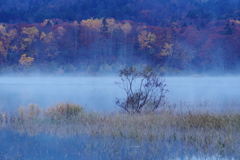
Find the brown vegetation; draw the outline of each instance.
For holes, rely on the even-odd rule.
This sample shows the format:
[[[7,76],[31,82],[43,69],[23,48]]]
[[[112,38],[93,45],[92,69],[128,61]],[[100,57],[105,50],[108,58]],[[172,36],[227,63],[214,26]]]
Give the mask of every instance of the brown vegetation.
[[[60,103],[55,106],[45,109],[41,109],[31,103],[28,107],[20,107],[19,110],[18,115],[10,115],[5,113],[1,113],[0,116],[1,129],[8,128],[23,133],[27,133],[31,135],[35,135],[41,132],[61,136],[73,136],[88,135],[94,137],[98,137],[118,139],[130,139],[141,142],[159,143],[159,141],[167,142],[170,146],[180,142],[184,147],[189,147],[197,153],[199,152],[212,155],[215,154],[229,155],[234,153],[235,155],[240,156],[238,152],[240,140],[240,111],[231,111],[222,113],[206,112],[195,112],[191,111],[187,112],[183,112],[171,109],[163,109],[160,111],[137,114],[127,114],[119,112],[113,113],[98,113],[86,111],[81,106],[66,102],[68,103]]]

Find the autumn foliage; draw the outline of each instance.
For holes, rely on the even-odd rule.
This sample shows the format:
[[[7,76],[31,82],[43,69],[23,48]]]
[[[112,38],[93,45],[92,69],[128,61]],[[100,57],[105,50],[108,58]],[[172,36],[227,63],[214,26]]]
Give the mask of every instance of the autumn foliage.
[[[26,67],[30,67],[30,66],[34,60],[34,58],[28,57],[27,58],[26,54],[23,54],[20,59],[19,61],[20,65],[26,68]]]
[[[217,20],[208,22],[203,26],[198,27],[197,23],[187,24],[183,21],[171,22],[169,26],[153,26],[142,23],[137,23],[128,20],[118,21],[113,18],[91,18],[79,21],[65,22],[59,19],[47,19],[40,23],[36,23],[30,24],[26,23],[8,24],[4,23],[0,24],[0,71],[7,73],[9,68],[23,68],[28,68],[33,71],[37,69],[42,72],[58,73],[77,72],[117,71],[121,69],[121,65],[149,65],[161,71],[170,73],[195,72],[199,73],[213,71],[221,74],[231,72],[239,67],[240,54],[239,53],[240,47],[239,43],[240,35],[240,22],[237,20]],[[143,12],[144,16],[149,16],[150,12]],[[189,20],[186,17],[185,21]]]

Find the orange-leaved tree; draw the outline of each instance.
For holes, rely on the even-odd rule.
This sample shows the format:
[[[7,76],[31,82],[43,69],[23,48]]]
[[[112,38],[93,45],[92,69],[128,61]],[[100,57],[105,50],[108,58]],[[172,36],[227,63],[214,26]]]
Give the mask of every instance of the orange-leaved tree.
[[[20,59],[19,62],[20,65],[25,69],[31,66],[32,62],[34,61],[34,58],[28,57],[27,58],[26,54],[23,54]]]
[[[144,30],[143,32],[142,30],[138,36],[138,42],[140,46],[140,49],[144,56],[149,60],[151,54],[153,55],[155,52],[155,46],[156,36],[155,34]]]

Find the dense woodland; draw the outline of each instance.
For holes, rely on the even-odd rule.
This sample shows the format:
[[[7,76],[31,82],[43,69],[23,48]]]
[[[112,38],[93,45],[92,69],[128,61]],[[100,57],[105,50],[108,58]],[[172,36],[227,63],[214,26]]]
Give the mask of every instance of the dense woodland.
[[[239,73],[240,63],[240,1],[236,0],[225,1],[221,0],[152,0],[145,1],[143,0],[10,0],[0,0],[0,73],[29,73],[33,72],[57,74],[86,72],[87,73],[110,72],[118,71],[121,67],[126,66],[134,65],[138,66],[149,65],[166,74],[173,74],[214,73],[218,74]]]

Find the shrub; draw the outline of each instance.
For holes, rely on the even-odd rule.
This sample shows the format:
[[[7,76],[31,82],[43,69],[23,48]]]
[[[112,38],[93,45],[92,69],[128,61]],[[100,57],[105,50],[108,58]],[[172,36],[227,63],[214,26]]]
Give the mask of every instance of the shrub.
[[[135,68],[131,67],[120,70],[120,72],[121,82],[116,82],[117,85],[125,91],[126,95],[126,99],[121,100],[117,98],[116,103],[118,106],[128,113],[140,113],[143,111],[154,111],[165,104],[165,94],[169,91],[165,89],[166,86],[165,81],[161,76],[154,72],[151,68],[147,67],[141,71],[139,71]]]
[[[37,118],[38,117],[40,113],[40,109],[39,109],[38,105],[34,104],[29,104],[27,108],[27,117],[30,119]]]
[[[55,107],[51,107],[47,109],[46,114],[48,116],[53,120],[69,120],[75,117],[80,113],[83,112],[83,107],[73,103],[65,102],[67,103],[58,103]]]
[[[39,110],[38,105],[34,104],[30,104],[26,107],[22,106],[19,107],[18,112],[19,117],[22,122],[24,119],[35,119],[39,116],[40,112],[40,108]]]

